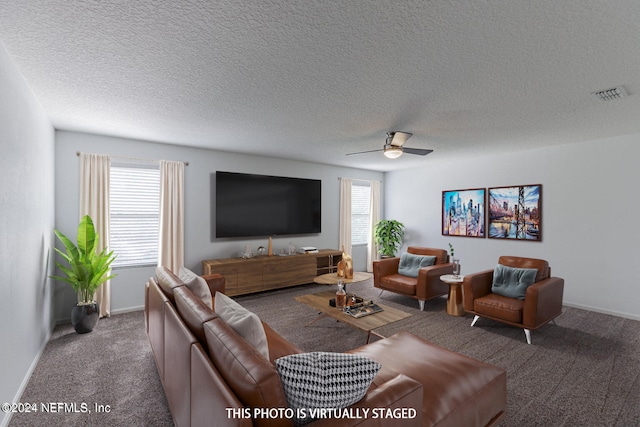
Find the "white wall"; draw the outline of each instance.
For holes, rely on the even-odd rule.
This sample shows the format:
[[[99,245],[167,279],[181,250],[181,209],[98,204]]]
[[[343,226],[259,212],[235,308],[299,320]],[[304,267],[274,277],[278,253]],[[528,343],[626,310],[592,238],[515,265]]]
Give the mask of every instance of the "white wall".
[[[434,152],[432,163],[423,168],[388,173],[385,179],[385,218],[398,219],[407,226],[406,244],[445,248],[452,242],[461,261],[463,274],[493,268],[500,254],[542,258],[549,261],[554,276],[565,278],[565,304],[640,320],[640,269],[635,266],[640,257],[640,236],[637,219],[640,208],[640,169],[637,164],[640,153],[640,135],[630,135],[583,143],[572,144],[517,153],[508,153],[451,162],[438,162]],[[441,232],[441,198],[444,190],[520,185],[542,183],[542,242],[532,242],[443,236]]]
[[[299,245],[312,245],[321,248],[336,248],[338,239],[338,176],[383,180],[384,217],[399,219],[408,227],[405,243],[446,248],[451,241],[461,259],[463,273],[492,268],[500,255],[509,254],[549,259],[553,274],[565,279],[565,304],[632,318],[640,318],[638,270],[628,269],[624,280],[615,278],[623,259],[634,261],[640,254],[633,218],[640,207],[638,194],[640,171],[634,164],[640,152],[640,134],[590,142],[447,162],[438,161],[436,152],[426,167],[384,174],[368,171],[146,142],[71,132],[58,131],[56,135],[56,227],[74,236],[77,223],[79,166],[76,151],[159,159],[185,160],[191,163],[186,169],[186,266],[199,273],[201,260],[236,255],[246,243],[253,246],[266,245],[266,239],[211,239],[211,174],[219,170],[323,179],[323,232],[319,235],[275,238],[275,248],[286,247],[290,240]],[[441,236],[441,196],[443,190],[514,185],[542,184],[543,242],[523,242]],[[147,278],[153,274],[153,268],[118,270],[119,276],[112,283],[112,301],[114,312],[138,308],[143,305],[142,287]],[[67,285],[56,286],[56,320],[67,319],[75,296]]]
[[[52,325],[52,295],[50,279],[50,252],[53,233],[53,158],[54,136],[53,127],[0,42],[0,153],[1,188],[0,247],[0,326],[0,366],[0,402],[16,402],[51,333]],[[10,415],[0,412],[0,425],[8,424]]]
[[[319,248],[338,248],[339,186],[338,177],[383,180],[383,173],[363,170],[208,150],[65,131],[57,131],[55,152],[56,172],[55,202],[56,208],[56,227],[69,236],[75,236],[78,219],[79,165],[77,151],[143,158],[189,161],[189,166],[185,170],[185,265],[196,272],[201,272],[201,260],[237,256],[246,244],[251,244],[255,251],[259,245],[267,247],[267,238],[257,239],[216,239],[212,237],[212,175],[217,170],[316,179],[322,179],[322,234],[274,238],[274,251],[287,248],[290,241],[299,246],[315,246]],[[118,276],[112,282],[112,313],[142,307],[144,303],[143,287],[147,279],[155,273],[153,268],[117,269]],[[71,289],[63,283],[56,286],[56,320],[68,319],[75,298]]]

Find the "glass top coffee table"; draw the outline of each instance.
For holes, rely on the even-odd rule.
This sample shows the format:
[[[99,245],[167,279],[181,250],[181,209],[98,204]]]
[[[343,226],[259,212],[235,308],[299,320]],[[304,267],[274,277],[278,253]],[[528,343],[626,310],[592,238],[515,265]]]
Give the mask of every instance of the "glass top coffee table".
[[[329,300],[335,297],[335,291],[324,291],[318,293],[299,296],[294,298],[298,301],[320,312],[319,316],[305,326],[308,326],[326,317],[330,317],[367,333],[367,343],[369,343],[372,334],[382,339],[385,337],[374,331],[376,329],[411,316],[411,314],[382,304],[376,303],[383,311],[358,318],[355,318],[335,307],[329,305]]]

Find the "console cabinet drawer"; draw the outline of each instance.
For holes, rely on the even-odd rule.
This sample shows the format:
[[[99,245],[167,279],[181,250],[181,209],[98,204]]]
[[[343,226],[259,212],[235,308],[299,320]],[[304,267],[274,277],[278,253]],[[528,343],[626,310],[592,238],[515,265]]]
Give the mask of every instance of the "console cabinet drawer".
[[[292,256],[281,257],[271,262],[264,263],[263,268],[263,286],[265,290],[308,283],[311,283],[316,276],[316,261],[314,257],[310,257],[306,255]]]
[[[262,263],[253,262],[248,264],[247,269],[243,266],[239,266],[238,271],[238,284],[236,294],[246,294],[263,290],[263,276]]]

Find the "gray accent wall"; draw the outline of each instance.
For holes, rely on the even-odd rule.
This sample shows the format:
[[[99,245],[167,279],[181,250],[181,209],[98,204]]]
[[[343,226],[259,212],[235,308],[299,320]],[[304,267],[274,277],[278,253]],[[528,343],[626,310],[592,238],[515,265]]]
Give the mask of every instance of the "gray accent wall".
[[[449,162],[438,161],[437,153],[433,153],[433,164],[428,167],[388,173],[385,179],[385,217],[402,221],[408,229],[405,244],[447,248],[449,242],[454,246],[456,256],[460,258],[462,275],[494,268],[500,255],[508,255],[541,258],[549,261],[553,275],[565,279],[564,303],[572,306],[640,320],[640,270],[634,264],[640,257],[638,218],[640,210],[640,134],[519,152],[507,152],[484,157],[464,158]],[[442,190],[449,190],[522,185],[542,183],[542,242],[536,242],[443,236],[441,230],[441,206]],[[402,192],[392,190],[402,188]]]
[[[52,287],[50,278],[52,257],[51,253],[54,219],[53,181],[54,177],[54,131],[52,125],[4,48],[0,42],[0,164],[1,178],[0,261],[0,353],[0,402],[17,402],[20,395],[50,335],[53,326],[52,315]],[[9,415],[0,411],[0,426],[8,425]]]
[[[56,227],[69,236],[75,236],[78,219],[79,161],[76,152],[96,153],[138,158],[186,161],[190,163],[185,169],[185,265],[197,273],[201,272],[201,260],[238,256],[246,244],[251,245],[254,251],[261,245],[267,247],[268,237],[251,239],[233,238],[217,239],[212,228],[212,210],[214,205],[213,176],[217,170],[322,180],[322,230],[320,234],[292,236],[277,236],[273,238],[274,251],[288,248],[289,241],[298,246],[314,246],[320,248],[338,248],[339,188],[339,177],[383,181],[384,173],[350,168],[194,148],[158,143],[66,131],[57,131],[55,154],[56,169],[55,192]],[[144,304],[144,285],[149,277],[154,275],[154,267],[116,269],[118,276],[112,280],[112,313],[142,308]],[[56,320],[68,319],[76,297],[68,286],[59,283],[56,288]],[[354,260],[365,269],[366,264],[366,252],[363,260]]]

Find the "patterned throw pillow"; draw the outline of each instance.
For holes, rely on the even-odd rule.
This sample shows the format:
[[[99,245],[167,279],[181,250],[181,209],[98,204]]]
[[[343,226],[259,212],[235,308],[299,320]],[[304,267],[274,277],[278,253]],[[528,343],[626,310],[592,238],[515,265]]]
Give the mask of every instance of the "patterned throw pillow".
[[[342,353],[317,352],[290,355],[276,359],[275,363],[281,379],[289,407],[296,409],[303,408],[307,410],[317,408],[344,408],[358,401],[364,397],[371,383],[381,368],[380,364],[364,356]],[[310,422],[312,418],[306,418],[301,420],[296,420],[298,425]]]

